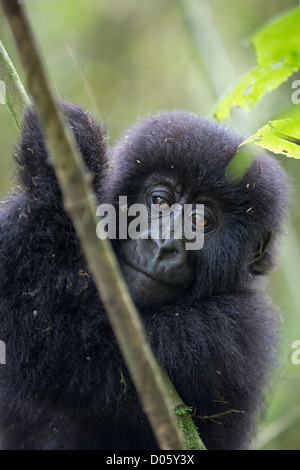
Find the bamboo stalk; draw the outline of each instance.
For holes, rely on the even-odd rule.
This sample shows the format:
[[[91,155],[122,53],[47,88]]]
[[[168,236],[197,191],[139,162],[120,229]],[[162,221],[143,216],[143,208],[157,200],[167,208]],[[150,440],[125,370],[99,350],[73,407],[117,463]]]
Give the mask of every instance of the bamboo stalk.
[[[23,113],[25,106],[31,104],[25,90],[17,73],[1,41],[0,42],[0,77],[4,84],[5,96],[5,101],[8,108],[18,129],[20,130],[22,123]]]

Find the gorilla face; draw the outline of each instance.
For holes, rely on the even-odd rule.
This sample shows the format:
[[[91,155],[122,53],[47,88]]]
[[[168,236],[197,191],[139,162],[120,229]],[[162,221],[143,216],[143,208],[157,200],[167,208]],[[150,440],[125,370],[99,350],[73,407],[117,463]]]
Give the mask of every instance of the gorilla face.
[[[172,181],[160,177],[159,181],[151,183],[147,180],[142,192],[136,202],[142,204],[146,208],[147,218],[144,231],[139,238],[122,242],[120,253],[121,266],[133,298],[139,307],[144,307],[148,305],[163,305],[180,299],[191,282],[192,274],[192,267],[185,248],[185,241],[184,232],[181,239],[174,237],[174,212],[171,219],[169,209],[174,203],[178,204],[176,215],[182,214],[184,205],[187,195],[179,192]],[[155,218],[158,223],[168,222],[170,230],[168,236],[163,237],[163,233],[155,235],[151,229],[151,223]]]
[[[128,208],[136,204],[141,204],[146,208],[148,220],[141,230],[139,238],[119,241],[114,244],[119,261],[133,299],[139,308],[145,308],[197,301],[210,295],[228,291],[249,280],[253,275],[267,273],[271,266],[272,234],[278,232],[278,228],[268,208],[270,201],[270,193],[266,194],[269,178],[282,178],[282,171],[268,155],[262,155],[259,162],[251,167],[245,180],[233,185],[225,175],[227,166],[243,139],[214,122],[189,113],[173,111],[147,118],[131,128],[111,152],[112,165],[106,180],[106,200],[112,201],[118,208],[118,197],[122,195],[128,197]],[[163,221],[165,212],[174,205],[182,215],[182,237],[175,237],[175,220],[171,218],[170,237],[152,236],[150,227],[153,216],[152,207],[157,208]],[[203,234],[204,242],[197,250],[190,247],[190,231]],[[272,197],[277,211],[284,212],[280,200]],[[203,213],[196,209],[202,205]],[[188,204],[190,210],[184,211]],[[132,222],[129,216],[128,225]]]
[[[161,306],[174,302],[179,302],[189,290],[194,279],[196,259],[198,255],[194,253],[198,248],[200,238],[211,236],[218,228],[219,211],[215,203],[208,198],[202,198],[200,194],[194,194],[174,176],[154,173],[145,180],[137,196],[130,199],[133,205],[141,204],[145,209],[144,214],[145,220],[138,219],[139,231],[138,238],[129,238],[116,245],[117,255],[131,294],[138,307]],[[134,219],[129,217],[128,224],[128,234]]]

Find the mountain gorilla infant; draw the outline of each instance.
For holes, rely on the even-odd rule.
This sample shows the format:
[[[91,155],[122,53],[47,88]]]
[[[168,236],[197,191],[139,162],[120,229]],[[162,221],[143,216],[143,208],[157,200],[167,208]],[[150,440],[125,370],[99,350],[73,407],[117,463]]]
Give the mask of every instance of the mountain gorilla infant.
[[[242,449],[250,446],[272,366],[276,360],[278,314],[269,299],[263,279],[273,266],[275,249],[286,211],[287,197],[286,177],[274,159],[262,153],[239,184],[233,184],[225,174],[226,168],[243,139],[213,121],[187,112],[164,112],[141,121],[132,127],[116,146],[107,151],[105,131],[86,111],[74,104],[60,103],[77,139],[79,148],[91,173],[99,204],[109,203],[118,208],[119,196],[127,196],[128,207],[135,203],[161,209],[174,204],[205,204],[202,218],[192,208],[191,221],[204,229],[204,244],[201,250],[185,250],[185,239],[161,239],[113,240],[113,245],[134,301],[139,308],[149,342],[156,357],[168,373],[184,403],[193,408],[199,433],[208,449]],[[47,156],[44,137],[33,109],[26,112],[20,145],[15,157],[18,180],[14,194],[8,196],[0,214],[0,339],[6,343],[6,364],[0,365],[0,408],[1,448],[9,449],[157,449],[157,444],[141,407],[115,338],[80,249],[78,238],[63,208],[61,194]]]

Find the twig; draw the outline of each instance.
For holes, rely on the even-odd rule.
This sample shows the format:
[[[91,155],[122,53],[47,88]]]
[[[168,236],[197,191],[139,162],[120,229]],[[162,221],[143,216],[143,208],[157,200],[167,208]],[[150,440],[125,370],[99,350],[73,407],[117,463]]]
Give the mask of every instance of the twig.
[[[256,440],[256,448],[260,449],[274,439],[278,437],[281,433],[285,431],[291,426],[298,420],[300,419],[300,405],[295,405],[276,420],[266,426],[260,431]]]
[[[98,240],[96,233],[96,199],[89,182],[88,174],[73,137],[66,125],[58,108],[41,62],[24,8],[18,0],[2,0],[2,5],[13,32],[28,82],[28,87],[34,99],[39,118],[44,127],[49,152],[63,194],[65,209],[71,219],[78,234],[90,269],[93,274],[97,288],[107,312],[113,329],[138,392],[144,410],[147,415],[157,440],[162,449],[186,449],[185,442],[177,426],[168,395],[165,375],[151,352],[137,311],[130,296],[111,246],[108,240]]]
[[[214,17],[208,0],[177,0],[187,26],[189,34],[196,47],[207,75],[207,85],[211,87],[213,99],[220,96],[224,91],[235,79],[235,73],[231,61],[223,44],[217,28],[215,24]]]
[[[70,42],[66,42],[66,48],[75,66],[79,72],[87,95],[93,110],[93,114],[95,115],[98,120],[100,120],[100,117],[95,97],[92,89],[82,66],[74,49],[74,48]]]
[[[21,129],[22,120],[23,116],[23,111],[25,106],[31,104],[17,73],[12,63],[9,58],[3,45],[0,40],[0,76],[5,85],[5,101],[10,111],[16,125],[19,130]]]
[[[178,425],[184,436],[185,441],[188,449],[197,450],[207,450],[203,442],[200,437],[194,422],[192,418],[193,414],[191,409],[183,403],[176,390],[167,373],[163,370],[163,377],[165,386],[168,391],[168,395],[171,403],[172,408],[175,412],[176,420]]]

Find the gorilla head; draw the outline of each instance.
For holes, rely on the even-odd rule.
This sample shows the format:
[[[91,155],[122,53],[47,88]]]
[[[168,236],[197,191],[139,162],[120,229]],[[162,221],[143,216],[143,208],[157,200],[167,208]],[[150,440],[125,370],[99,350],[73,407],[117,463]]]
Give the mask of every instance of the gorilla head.
[[[260,155],[241,182],[234,185],[226,175],[226,169],[243,139],[211,120],[186,112],[174,111],[148,117],[129,129],[111,153],[111,165],[107,177],[106,198],[117,206],[119,195],[127,196],[129,208],[132,204],[143,204],[149,212],[149,232],[151,207],[156,206],[163,213],[175,204],[178,211],[186,205],[191,205],[191,212],[182,216],[190,217],[194,230],[201,229],[204,233],[204,246],[199,250],[192,247],[187,251],[184,229],[182,238],[154,239],[151,236],[115,243],[116,250],[133,298],[140,308],[161,305],[171,302],[199,300],[210,295],[229,291],[269,271],[272,266],[272,254],[277,234],[281,232],[283,216],[286,208],[286,183],[284,174],[276,161],[264,154]],[[200,204],[204,206],[204,214],[198,214],[196,208]]]

